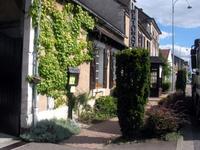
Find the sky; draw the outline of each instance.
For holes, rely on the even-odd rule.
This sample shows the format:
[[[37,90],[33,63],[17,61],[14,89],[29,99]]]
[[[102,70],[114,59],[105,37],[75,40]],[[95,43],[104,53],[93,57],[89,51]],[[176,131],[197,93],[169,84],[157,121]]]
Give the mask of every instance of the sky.
[[[200,37],[200,1],[198,0],[177,0],[174,6],[175,6],[175,11],[174,16],[175,24],[174,22],[175,28],[175,35],[174,33],[175,41],[175,55],[177,55],[186,60],[189,60],[190,56],[190,49],[193,44],[195,39]],[[142,8],[144,12],[155,19],[159,27],[162,32],[162,35],[160,35],[160,48],[171,48],[172,42],[172,0],[151,0],[153,1],[145,0],[137,0],[136,5],[137,7]],[[192,6],[192,9],[187,9],[188,5]]]

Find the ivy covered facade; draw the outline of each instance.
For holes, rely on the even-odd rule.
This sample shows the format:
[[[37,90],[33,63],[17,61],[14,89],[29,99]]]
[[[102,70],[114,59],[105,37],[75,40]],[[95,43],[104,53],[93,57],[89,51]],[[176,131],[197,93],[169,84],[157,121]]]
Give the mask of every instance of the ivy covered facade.
[[[67,67],[78,67],[80,70],[79,83],[76,89],[76,94],[87,92],[94,96],[109,95],[111,90],[115,84],[115,60],[114,53],[129,46],[129,36],[130,22],[129,10],[130,0],[127,4],[122,1],[108,0],[106,7],[97,0],[93,1],[72,0],[59,2],[55,0],[8,0],[8,2],[0,3],[3,9],[0,15],[0,34],[1,64],[4,74],[1,75],[0,95],[2,100],[0,105],[2,112],[0,117],[0,121],[3,122],[0,129],[4,132],[14,135],[18,135],[25,129],[33,125],[38,121],[44,119],[48,119],[56,117],[61,118],[67,117],[66,94],[67,90],[66,86],[67,82]],[[7,132],[5,128],[10,127]],[[114,12],[120,12],[116,15]],[[105,8],[109,7],[113,9]]]

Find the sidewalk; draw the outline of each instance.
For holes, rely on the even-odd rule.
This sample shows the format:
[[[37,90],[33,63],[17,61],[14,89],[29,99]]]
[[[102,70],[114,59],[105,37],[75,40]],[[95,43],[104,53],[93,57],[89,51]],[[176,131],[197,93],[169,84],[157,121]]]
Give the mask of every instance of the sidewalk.
[[[79,135],[73,136],[69,139],[64,141],[63,142],[58,144],[42,143],[29,143],[23,146],[17,148],[14,150],[101,150],[132,150],[176,150],[176,142],[168,142],[160,141],[156,139],[146,140],[148,141],[137,143],[133,142],[129,142],[120,144],[110,144],[111,140],[121,136],[120,129],[119,127],[117,118],[115,118],[104,122],[93,125],[88,128],[82,129],[81,133]]]
[[[73,136],[69,139],[64,141],[63,142],[58,144],[40,143],[30,143],[16,149],[14,150],[68,150],[98,150],[102,149],[109,150],[123,150],[121,149],[128,150],[177,150],[177,142],[168,142],[162,141],[155,139],[153,139],[138,143],[132,142],[125,143],[119,144],[111,144],[110,141],[121,136],[120,128],[118,123],[118,119],[114,118],[91,126],[82,128],[81,133],[78,135]]]
[[[2,133],[0,133],[0,149],[6,150],[11,149],[13,148],[21,145],[25,143],[23,142],[18,138],[10,135],[9,135]]]
[[[97,149],[103,149],[105,145],[106,144],[110,142],[111,140],[116,138],[120,136],[121,135],[119,126],[117,118],[115,118],[104,122],[93,125],[90,127],[86,129],[82,129],[80,134],[75,136],[73,136],[69,139],[61,143],[61,145],[84,148]]]

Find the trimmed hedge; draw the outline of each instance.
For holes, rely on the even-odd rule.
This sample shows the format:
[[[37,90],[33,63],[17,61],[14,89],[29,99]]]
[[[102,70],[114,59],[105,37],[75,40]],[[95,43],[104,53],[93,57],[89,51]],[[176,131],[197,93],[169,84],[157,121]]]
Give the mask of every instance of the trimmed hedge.
[[[176,89],[177,91],[180,90],[185,93],[186,85],[186,70],[179,70],[177,73],[176,85]]]
[[[116,77],[117,75],[116,84],[116,95],[118,99],[117,108],[117,114],[119,119],[119,123],[121,128],[122,136],[125,138],[132,138],[136,135],[137,135],[139,131],[143,125],[144,121],[144,117],[145,105],[146,104],[149,93],[149,89],[150,81],[149,79],[150,75],[150,59],[148,51],[144,49],[140,49],[139,48],[135,49],[130,49],[124,50],[116,54]]]

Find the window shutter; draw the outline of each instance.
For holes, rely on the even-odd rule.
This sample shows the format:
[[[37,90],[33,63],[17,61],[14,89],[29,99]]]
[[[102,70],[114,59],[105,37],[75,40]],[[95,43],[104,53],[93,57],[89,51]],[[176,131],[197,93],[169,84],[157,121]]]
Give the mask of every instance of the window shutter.
[[[107,53],[107,49],[104,49],[104,55],[103,59],[104,57],[103,61],[104,59],[103,68],[103,88],[107,88],[107,72],[108,60]]]
[[[114,72],[113,65],[113,54],[111,50],[110,53],[110,71],[109,84],[109,86],[110,90],[113,86],[113,70]]]
[[[91,60],[90,67],[90,90],[95,89],[96,79],[96,63],[95,58],[92,62]]]

